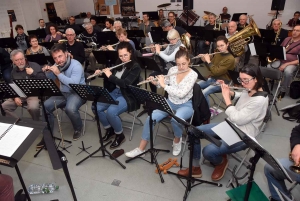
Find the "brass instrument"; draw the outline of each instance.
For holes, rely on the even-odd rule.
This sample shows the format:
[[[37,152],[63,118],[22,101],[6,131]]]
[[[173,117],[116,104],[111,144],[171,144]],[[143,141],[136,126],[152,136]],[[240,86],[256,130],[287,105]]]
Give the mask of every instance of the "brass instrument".
[[[191,60],[196,59],[203,57],[204,56],[197,55],[199,56],[196,56],[192,58],[191,59]],[[213,55],[223,53],[221,52],[217,52],[209,54],[211,57]]]
[[[182,43],[187,49],[191,54],[192,51],[191,46],[190,39],[186,34],[182,34],[182,37],[181,35],[180,39]]]
[[[290,170],[298,174],[300,174],[300,162],[298,165],[294,165],[290,166]],[[291,152],[290,151],[289,157],[290,161],[294,162],[294,160],[293,160]]]
[[[65,43],[69,41],[65,39],[60,39],[62,40],[58,40],[58,43]]]
[[[100,47],[99,50],[108,50],[107,46],[108,47],[108,46],[109,45],[105,46]],[[109,46],[112,46],[113,47],[119,44],[121,42],[116,43]]]
[[[282,23],[280,23],[280,26],[276,34],[274,42],[270,43],[273,45],[276,45],[278,41],[281,30],[282,26]]]
[[[145,47],[141,48],[143,49],[148,49],[155,48],[155,46],[147,46]],[[165,45],[160,45],[161,49],[163,47],[167,47],[169,45],[173,45],[171,44],[163,44]]]
[[[188,69],[181,71],[177,71],[176,73],[168,74],[170,75],[166,75],[163,77],[168,77],[179,74],[183,73],[188,71],[190,69]],[[158,78],[155,78],[151,80],[146,80],[142,81],[137,84],[139,86],[140,85],[154,81],[158,81]]]
[[[128,61],[115,66],[108,68],[111,70],[115,68],[119,67],[127,63],[131,62],[131,60]],[[104,71],[100,71],[100,73],[94,74],[87,77],[87,79],[90,79],[97,76],[101,75],[103,72]]]
[[[215,30],[220,31],[221,27],[221,18],[219,14],[218,18],[215,19],[215,22],[213,30]],[[218,29],[216,26],[218,23]]]
[[[246,44],[251,41],[251,39],[250,37],[254,35],[258,35],[260,38],[261,36],[260,32],[254,20],[250,17],[249,21],[249,25],[248,25],[243,29],[228,39],[229,43],[229,47],[233,54],[233,55],[237,57],[242,55],[243,54],[245,50],[244,49]]]

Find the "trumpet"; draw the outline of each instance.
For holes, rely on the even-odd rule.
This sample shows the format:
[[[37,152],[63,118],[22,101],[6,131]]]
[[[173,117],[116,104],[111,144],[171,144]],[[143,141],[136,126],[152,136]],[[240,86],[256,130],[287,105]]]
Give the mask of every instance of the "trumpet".
[[[143,48],[141,49],[148,49],[155,48],[155,46],[147,46]],[[158,45],[162,48],[163,47],[167,47],[169,45],[173,45],[171,44],[166,44],[162,45]]]
[[[168,77],[179,74],[183,73],[188,71],[190,69],[188,69],[181,71],[176,71],[178,72],[167,75],[164,76],[165,78]],[[155,78],[151,80],[146,80],[142,81],[137,84],[139,86],[140,85],[154,81],[158,81],[158,78]]]
[[[58,40],[58,43],[65,43],[69,41],[65,39],[60,39],[62,40]]]
[[[298,165],[294,165],[290,166],[290,170],[298,174],[300,174],[300,162]],[[290,151],[289,157],[290,161],[294,162],[293,157],[292,159],[292,154]]]
[[[100,47],[99,50],[107,50],[108,48],[107,49],[108,46],[109,45],[105,46]],[[109,46],[112,46],[113,47],[119,44],[121,42],[116,43]]]
[[[115,68],[119,67],[126,64],[127,63],[131,62],[131,60],[129,60],[129,61],[121,63],[121,64],[108,68],[111,70]],[[94,74],[87,77],[87,79],[90,79],[97,76],[101,75],[103,72],[104,71],[100,70],[100,73]]]
[[[199,55],[197,56],[196,56],[190,59],[193,59],[191,60],[201,58],[204,56]],[[213,55],[223,53],[221,52],[216,52],[208,55],[212,56]]]
[[[243,90],[250,91],[252,90],[243,87],[239,87],[229,86],[230,89],[239,90]],[[221,84],[217,82],[213,83],[212,82],[211,86],[221,86]]]

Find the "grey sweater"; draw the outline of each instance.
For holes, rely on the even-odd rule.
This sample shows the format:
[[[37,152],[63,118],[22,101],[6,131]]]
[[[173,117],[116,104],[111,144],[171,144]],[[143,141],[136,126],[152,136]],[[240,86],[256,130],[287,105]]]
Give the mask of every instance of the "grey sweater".
[[[240,97],[236,105],[228,107],[225,112],[228,117],[229,120],[234,123],[244,132],[249,135],[253,137],[256,137],[259,133],[259,128],[261,125],[266,114],[269,102],[268,97],[260,96],[255,96],[251,97],[249,96],[247,91],[244,91],[239,93],[235,91],[236,95],[236,96],[240,96]]]

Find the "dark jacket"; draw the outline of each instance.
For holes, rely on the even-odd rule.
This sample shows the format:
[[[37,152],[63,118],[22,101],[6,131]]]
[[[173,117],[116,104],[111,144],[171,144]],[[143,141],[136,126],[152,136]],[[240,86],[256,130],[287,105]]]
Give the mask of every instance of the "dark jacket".
[[[82,43],[75,41],[75,42],[72,46],[67,43],[69,42],[65,43],[67,51],[73,55],[73,59],[77,60],[78,61],[82,64],[85,60],[85,56],[84,47]]]
[[[12,62],[11,63],[10,55],[5,49],[0,47],[0,68],[3,70],[10,67]]]
[[[120,87],[122,94],[125,99],[127,103],[128,109],[127,111],[130,112],[135,110],[139,108],[139,104],[127,86],[130,85],[136,86],[139,81],[139,80],[141,69],[140,65],[136,62],[131,62],[124,65],[128,67],[131,65],[131,68],[126,68],[120,79],[115,76],[117,70],[115,69],[112,70],[112,75],[107,79],[105,75],[103,76],[105,77],[104,82],[104,86],[109,92],[113,91],[116,87],[117,84]]]
[[[199,126],[204,122],[210,119],[211,114],[209,108],[208,104],[203,94],[199,84],[195,83],[193,89],[193,93],[192,102],[194,111],[193,122],[192,120],[192,125],[197,126]]]
[[[27,74],[25,69],[22,71],[21,72],[17,66],[14,66],[13,71],[12,69],[11,76],[12,80],[17,79],[46,79],[46,76],[42,70],[40,65],[34,62],[28,62],[28,65],[25,67],[31,67],[33,69],[33,73],[30,75]]]
[[[292,129],[291,137],[290,138],[290,142],[291,150],[293,150],[293,149],[296,145],[300,144],[300,124],[298,125]]]

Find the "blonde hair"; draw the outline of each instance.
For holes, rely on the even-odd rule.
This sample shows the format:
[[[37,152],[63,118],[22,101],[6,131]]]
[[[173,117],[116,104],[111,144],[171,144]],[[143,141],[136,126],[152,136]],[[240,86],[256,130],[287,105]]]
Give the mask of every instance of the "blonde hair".
[[[167,36],[168,39],[176,39],[174,38],[179,39],[180,37],[180,36],[177,30],[173,28],[174,29],[169,30]]]
[[[127,31],[123,28],[120,29],[116,31],[116,35],[117,37],[121,35],[122,34],[126,36],[127,36]]]

